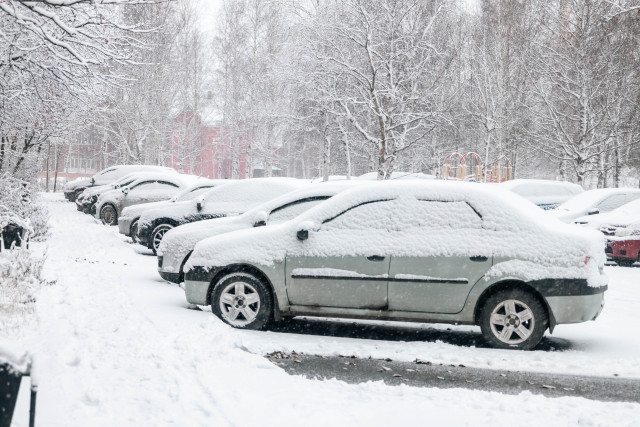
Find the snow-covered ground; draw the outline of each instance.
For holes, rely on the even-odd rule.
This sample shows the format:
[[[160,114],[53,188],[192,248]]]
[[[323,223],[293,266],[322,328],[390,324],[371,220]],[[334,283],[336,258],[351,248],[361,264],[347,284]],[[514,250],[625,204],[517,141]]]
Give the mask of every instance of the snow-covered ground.
[[[148,425],[397,425],[421,423],[456,425],[479,424],[618,425],[640,425],[640,404],[597,402],[575,397],[547,398],[525,392],[516,396],[460,389],[433,389],[386,385],[380,382],[351,385],[335,380],[320,381],[290,376],[261,356],[275,350],[407,360],[423,360],[505,370],[523,370],[640,378],[640,336],[637,332],[640,303],[640,268],[606,267],[611,281],[604,312],[596,322],[559,326],[552,337],[567,341],[569,350],[522,352],[460,346],[439,342],[402,342],[234,330],[206,311],[189,310],[181,288],[162,281],[156,272],[156,258],[143,253],[116,231],[105,227],[57,195],[45,195],[52,217],[45,276],[56,283],[41,290],[37,304],[37,322],[12,338],[35,354],[39,380],[37,423],[45,426]],[[13,422],[19,427],[28,424],[28,389],[23,386]],[[480,330],[469,327],[450,327],[462,331]],[[428,325],[444,329],[451,326]]]

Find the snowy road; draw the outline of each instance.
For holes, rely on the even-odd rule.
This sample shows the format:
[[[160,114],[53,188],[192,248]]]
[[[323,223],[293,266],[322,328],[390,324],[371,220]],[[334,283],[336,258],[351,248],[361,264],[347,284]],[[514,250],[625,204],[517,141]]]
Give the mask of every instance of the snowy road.
[[[597,425],[640,425],[640,404],[599,402],[576,397],[549,398],[525,392],[515,395],[460,389],[444,389],[386,385],[381,381],[353,385],[337,380],[317,381],[289,375],[262,356],[275,351],[366,357],[404,361],[422,360],[481,368],[640,378],[640,335],[636,331],[640,305],[640,268],[606,267],[611,281],[604,313],[596,322],[560,326],[543,345],[546,350],[527,352],[503,351],[477,346],[478,328],[365,322],[335,322],[337,333],[308,333],[237,331],[225,325],[207,311],[188,310],[182,289],[162,281],[156,273],[156,258],[142,254],[113,228],[104,227],[58,195],[46,195],[52,215],[46,277],[56,283],[41,290],[37,304],[38,325],[20,333],[19,340],[35,354],[39,373],[38,421],[40,425],[300,425],[400,425],[428,419],[431,423],[508,425],[517,413],[519,423],[540,423],[542,418],[550,425],[592,424]],[[406,339],[400,341],[359,332],[363,330],[378,330],[390,327],[407,329]],[[27,424],[28,396],[23,386],[14,422],[19,426]]]

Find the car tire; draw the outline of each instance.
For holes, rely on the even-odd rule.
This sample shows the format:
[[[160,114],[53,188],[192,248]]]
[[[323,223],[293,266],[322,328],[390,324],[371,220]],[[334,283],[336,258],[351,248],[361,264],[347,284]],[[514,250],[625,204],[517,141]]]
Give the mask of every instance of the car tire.
[[[131,224],[130,229],[130,236],[133,242],[136,243],[137,243],[138,239],[137,240],[138,226],[138,220],[136,220]]]
[[[271,324],[273,317],[273,301],[270,290],[262,281],[251,274],[243,272],[235,272],[222,277],[215,285],[211,294],[211,307],[214,314],[226,323],[236,328],[243,329],[260,330],[265,329]]]
[[[100,217],[103,223],[107,225],[113,226],[118,224],[118,217],[117,212],[114,206],[110,205],[106,205],[100,209]]]
[[[532,293],[519,289],[508,289],[499,291],[489,297],[484,304],[480,316],[480,326],[484,339],[494,347],[505,349],[514,349],[529,350],[534,348],[542,339],[549,323],[547,313],[543,305]]]
[[[636,261],[637,260],[617,260],[616,262],[618,266],[627,267],[631,267]]]
[[[157,251],[164,235],[168,231],[175,227],[169,224],[160,224],[152,231],[150,245],[154,255],[157,255]]]
[[[79,189],[74,191],[72,196],[70,200],[71,202],[75,202],[79,196],[84,190],[84,187],[83,189]]]

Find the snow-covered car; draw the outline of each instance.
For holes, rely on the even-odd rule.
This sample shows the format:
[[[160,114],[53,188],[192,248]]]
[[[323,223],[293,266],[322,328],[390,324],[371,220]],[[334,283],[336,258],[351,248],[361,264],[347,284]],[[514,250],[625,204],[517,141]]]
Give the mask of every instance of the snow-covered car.
[[[502,188],[513,192],[530,201],[544,210],[553,209],[557,207],[571,198],[583,192],[583,188],[577,184],[561,181],[526,179],[514,179],[516,180],[506,181],[498,185]]]
[[[636,222],[640,220],[640,199],[636,199],[617,208],[609,212],[583,216],[574,220],[574,224],[602,231],[606,235],[613,235],[616,229],[625,227],[632,223]]]
[[[607,238],[607,245],[605,250],[608,260],[616,262],[619,266],[630,266],[640,260],[640,220],[630,224],[625,227],[618,228],[615,232],[614,236]]]
[[[167,167],[148,165],[116,165],[107,168],[97,173],[92,177],[88,179],[84,178],[79,178],[65,184],[63,188],[65,198],[73,203],[77,196],[85,189],[89,187],[111,184],[118,179],[130,173],[137,172],[164,172],[178,174],[174,169]]]
[[[213,188],[233,182],[233,180],[228,180],[216,179],[216,180],[201,178],[194,184],[181,191],[169,200],[161,201],[138,205],[130,206],[123,209],[118,219],[119,232],[137,241],[138,221],[141,215],[146,211],[154,208],[166,206],[172,206],[172,204],[195,199],[196,198]]]
[[[174,174],[168,174],[160,172],[153,173],[149,172],[140,176],[130,184],[117,189],[110,190],[100,195],[96,203],[96,218],[101,220],[105,225],[118,225],[118,218],[125,207],[171,199],[171,198],[196,181],[198,177],[192,175]]]
[[[551,215],[564,222],[569,223],[580,217],[602,213],[609,212],[627,203],[640,198],[640,189],[624,188],[607,188],[605,189],[597,189],[586,191],[570,199],[561,205],[556,209],[548,211]]]
[[[602,309],[607,279],[603,272],[605,257],[603,236],[595,231],[569,227],[548,217],[543,211],[522,206],[521,199],[497,188],[465,182],[380,182],[346,190],[284,224],[237,231],[199,241],[184,267],[186,300],[192,304],[210,305],[214,314],[233,327],[261,330],[282,317],[303,315],[479,325],[486,340],[496,347],[530,349],[537,345],[548,327],[552,331],[557,324],[582,322],[595,319]]]
[[[238,230],[261,226],[281,223],[289,220],[325,200],[346,189],[363,183],[357,181],[348,181],[326,182],[322,184],[307,186],[301,189],[292,191],[257,206],[240,215],[206,220],[179,226],[169,231],[164,235],[157,251],[158,259],[158,272],[163,279],[180,284],[183,280],[183,267],[197,242],[206,238]]]
[[[144,177],[148,172],[133,172],[122,177],[109,184],[95,186],[87,188],[78,195],[75,200],[77,210],[88,214],[95,215],[95,205],[99,197],[102,193],[129,185],[135,180],[140,177]],[[175,174],[175,170],[167,168],[167,171],[160,171],[160,173],[170,173]]]
[[[241,214],[258,205],[286,193],[312,184],[292,178],[253,178],[230,183],[224,186],[210,190],[194,200],[175,203],[170,206],[161,207],[145,211],[141,216],[138,222],[138,231],[137,238],[140,243],[156,252],[165,233],[171,229],[183,224],[210,219]]]
[[[436,178],[434,175],[430,175],[419,172],[404,172],[396,171],[391,174],[390,180],[403,180],[410,179],[408,180],[419,179],[432,180]],[[353,179],[369,181],[373,181],[378,180],[378,172],[368,172]]]

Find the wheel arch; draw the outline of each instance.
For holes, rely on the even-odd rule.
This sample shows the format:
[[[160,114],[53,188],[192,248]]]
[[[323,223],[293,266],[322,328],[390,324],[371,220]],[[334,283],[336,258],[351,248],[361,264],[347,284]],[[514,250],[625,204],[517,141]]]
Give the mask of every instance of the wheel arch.
[[[243,272],[255,275],[260,280],[266,285],[269,290],[271,296],[274,309],[273,315],[276,322],[280,320],[282,316],[281,315],[278,302],[278,298],[273,285],[266,274],[258,268],[249,264],[232,264],[234,265],[229,265],[217,271],[211,280],[207,294],[206,301],[207,305],[211,305],[211,296],[216,283],[225,276],[232,273]]]
[[[552,311],[543,295],[534,287],[524,281],[513,279],[507,279],[493,284],[483,291],[479,298],[477,299],[474,310],[474,324],[479,325],[482,308],[487,300],[496,293],[503,290],[514,289],[520,289],[533,295],[541,304],[545,309],[549,323],[549,330],[551,334],[556,325],[556,321]]]

